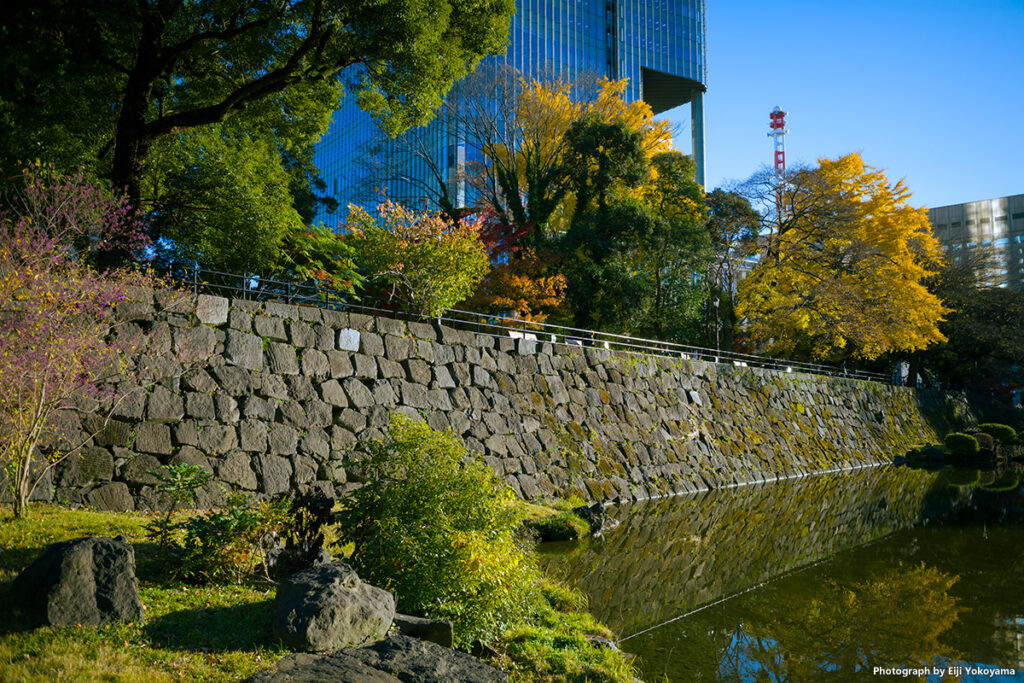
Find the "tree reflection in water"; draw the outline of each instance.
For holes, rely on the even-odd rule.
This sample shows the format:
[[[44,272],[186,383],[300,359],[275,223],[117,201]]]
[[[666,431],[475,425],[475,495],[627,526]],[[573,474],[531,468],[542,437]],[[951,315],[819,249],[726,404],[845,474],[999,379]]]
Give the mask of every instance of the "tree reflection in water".
[[[779,586],[769,586],[743,601],[745,615],[718,665],[718,680],[785,681],[841,680],[870,674],[874,666],[918,668],[940,666],[961,656],[941,640],[963,611],[949,590],[959,578],[922,564],[916,567],[899,566],[872,574],[868,579],[844,585],[828,578],[816,591],[791,591],[781,596]]]

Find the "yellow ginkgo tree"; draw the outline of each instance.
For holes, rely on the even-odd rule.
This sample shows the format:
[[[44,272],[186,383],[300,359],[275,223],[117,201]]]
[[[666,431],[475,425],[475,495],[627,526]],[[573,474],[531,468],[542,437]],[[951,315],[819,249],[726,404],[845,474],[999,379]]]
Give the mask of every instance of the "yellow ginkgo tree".
[[[740,285],[738,312],[747,333],[771,353],[835,360],[848,357],[872,359],[888,352],[918,350],[945,339],[936,326],[950,310],[922,282],[937,272],[943,261],[925,210],[909,205],[911,194],[902,180],[891,183],[883,170],[867,166],[858,153],[834,159],[821,159],[817,168],[802,168],[790,174],[767,195],[780,195],[779,209],[763,238],[766,246],[761,262]]]

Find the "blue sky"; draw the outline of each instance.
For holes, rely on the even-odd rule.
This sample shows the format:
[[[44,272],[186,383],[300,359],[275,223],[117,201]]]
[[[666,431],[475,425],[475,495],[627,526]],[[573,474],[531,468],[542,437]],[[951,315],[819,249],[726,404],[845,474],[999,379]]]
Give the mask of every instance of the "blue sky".
[[[913,193],[913,205],[930,207],[1024,193],[1024,0],[841,2],[826,0],[791,0],[774,3],[743,0],[707,0],[708,90],[705,96],[707,167],[706,178],[709,189],[746,177],[772,159],[772,141],[767,137],[769,112],[777,105],[788,113],[786,147],[788,165],[859,151],[867,164],[886,169],[891,180],[903,178]],[[685,106],[667,113],[677,123],[677,148],[690,150],[689,107]]]

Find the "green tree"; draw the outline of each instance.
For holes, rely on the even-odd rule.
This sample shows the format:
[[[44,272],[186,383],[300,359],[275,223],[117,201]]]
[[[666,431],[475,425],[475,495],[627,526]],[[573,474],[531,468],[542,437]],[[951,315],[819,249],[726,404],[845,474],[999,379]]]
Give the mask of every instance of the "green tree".
[[[354,262],[363,272],[369,284],[378,288],[390,298],[398,294],[413,311],[422,315],[438,316],[470,295],[487,273],[490,266],[487,251],[479,236],[479,223],[463,221],[453,224],[439,214],[423,214],[386,201],[379,209],[379,220],[360,207],[353,207],[348,220],[345,242],[353,251]]]
[[[695,177],[695,164],[691,158],[679,152],[663,152],[653,156],[651,161],[652,179],[641,188],[643,200],[658,218],[650,235],[633,249],[638,253],[636,266],[639,276],[646,280],[649,292],[637,330],[640,335],[676,341],[688,341],[694,336],[690,328],[698,319],[708,291],[706,275],[711,254],[711,242],[708,231],[704,194]]]
[[[900,567],[873,573],[864,579],[843,585],[829,581],[818,591],[791,603],[786,610],[779,610],[770,593],[752,604],[745,632],[738,633],[735,642],[737,671],[725,670],[729,675],[759,669],[771,675],[771,680],[802,681],[839,678],[845,680],[870,672],[872,665],[883,661],[888,666],[918,667],[933,666],[958,655],[944,640],[964,609],[950,589],[959,578],[923,564],[916,567]]]
[[[302,219],[293,207],[287,171],[283,168],[278,151],[265,140],[246,136],[229,136],[214,126],[188,130],[161,142],[160,149],[154,151],[154,174],[159,174],[159,194],[154,196],[154,225],[166,260],[176,262],[196,262],[209,269],[242,273],[260,272],[272,266],[279,256],[279,246],[286,233],[303,229]]]
[[[696,318],[706,294],[698,278],[706,272],[709,249],[703,194],[695,180],[692,160],[677,152],[662,152],[647,160],[643,135],[620,122],[608,124],[590,116],[574,123],[568,131],[564,159],[568,181],[577,202],[570,227],[562,242],[562,266],[568,282],[568,297],[577,326],[681,340],[689,336],[688,324]]]
[[[980,388],[995,380],[1024,384],[1024,312],[1024,304],[1018,292],[1003,288],[983,285],[983,273],[990,265],[985,254],[960,254],[931,280],[929,288],[953,310],[938,327],[948,340],[912,356],[911,373],[917,376],[919,368],[932,377],[952,387],[961,388],[967,387]]]
[[[738,319],[735,314],[735,296],[741,274],[740,265],[742,261],[756,256],[758,247],[757,238],[761,227],[762,217],[740,193],[717,188],[705,196],[708,213],[707,231],[710,237],[713,255],[709,265],[707,282],[710,294],[705,317],[707,340],[717,348],[732,349],[734,334],[737,328]]]
[[[428,120],[453,82],[471,70],[482,56],[498,51],[505,44],[513,0],[265,0],[254,3],[195,1],[81,3],[59,0],[9,5],[2,26],[5,85],[1,95],[3,115],[14,125],[7,153],[22,155],[33,145],[41,151],[56,137],[59,155],[80,158],[88,151],[102,159],[116,187],[126,187],[130,202],[138,207],[145,164],[154,145],[164,137],[201,126],[221,123],[270,97],[306,83],[343,78],[346,90],[389,131],[396,132]],[[84,122],[68,116],[68,110],[85,114]],[[23,145],[18,139],[19,130],[28,133]]]

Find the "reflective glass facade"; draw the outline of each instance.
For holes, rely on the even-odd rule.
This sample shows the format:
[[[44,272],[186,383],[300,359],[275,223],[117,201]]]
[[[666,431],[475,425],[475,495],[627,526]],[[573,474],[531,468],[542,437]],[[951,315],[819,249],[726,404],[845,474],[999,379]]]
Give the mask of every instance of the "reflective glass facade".
[[[698,180],[703,182],[703,95],[707,78],[705,38],[705,2],[701,0],[517,0],[506,55],[487,58],[486,62],[510,65],[529,76],[556,75],[568,79],[587,74],[629,79],[627,100],[645,99],[656,113],[690,102],[693,152],[698,168]],[[435,120],[398,145],[377,130],[370,118],[357,107],[353,99],[347,99],[336,113],[330,130],[318,147],[314,160],[327,183],[327,192],[343,203],[373,203],[377,185],[386,184],[388,198],[434,209],[431,188],[437,187],[438,175],[449,184],[455,203],[466,204],[468,199],[453,173],[465,161],[466,147],[454,122],[442,108]],[[374,180],[370,162],[392,169],[385,184]],[[329,224],[338,217],[321,216]]]
[[[975,252],[983,252],[988,258],[987,267],[980,274],[982,283],[989,286],[1008,287],[1015,289],[1024,289],[1024,194],[933,208],[929,210],[929,217],[934,235],[952,263],[959,264]]]

